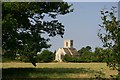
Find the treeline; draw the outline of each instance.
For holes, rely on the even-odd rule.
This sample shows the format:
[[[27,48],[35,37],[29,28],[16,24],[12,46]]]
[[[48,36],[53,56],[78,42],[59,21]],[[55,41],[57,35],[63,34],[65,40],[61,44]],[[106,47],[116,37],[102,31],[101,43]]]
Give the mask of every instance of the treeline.
[[[46,50],[44,50],[40,53],[39,51],[36,56],[35,55],[33,61],[36,62],[50,62],[54,61],[55,53],[52,52],[52,51]],[[27,57],[26,56],[26,55],[21,54],[23,55],[19,54],[15,54],[17,55],[9,54],[10,53],[6,54],[8,53],[2,55],[2,62],[8,62],[12,61],[16,61],[20,62],[18,61],[25,62],[29,62],[29,58]]]
[[[109,56],[112,52],[112,49],[105,49],[97,47],[96,46],[95,51],[92,51],[92,48],[89,46],[85,46],[87,47],[83,47],[79,50],[78,51],[78,52],[80,55],[76,57],[73,57],[69,55],[65,55],[62,60],[65,62],[110,62],[110,60]],[[34,61],[37,62],[53,62],[55,59],[55,52],[54,52],[47,50],[43,50],[43,51],[38,53],[34,58]],[[26,55],[16,54],[13,55],[9,54],[4,54],[2,58],[3,58],[3,62],[10,61],[16,61],[29,62],[28,56],[27,58]],[[112,61],[112,58],[111,59]]]
[[[79,50],[78,51],[80,55],[80,56],[76,58],[68,55],[65,55],[63,58],[64,61],[69,62],[109,62],[113,59],[111,58],[110,60],[109,56],[112,52],[112,50],[110,49],[105,49],[97,47],[96,46],[95,51],[92,52],[92,48],[89,46],[85,46],[87,47],[84,47]]]

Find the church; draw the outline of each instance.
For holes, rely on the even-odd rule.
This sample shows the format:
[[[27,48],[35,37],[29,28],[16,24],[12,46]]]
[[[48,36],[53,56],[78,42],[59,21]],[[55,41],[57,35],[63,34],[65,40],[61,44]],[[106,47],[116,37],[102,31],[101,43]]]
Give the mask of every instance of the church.
[[[56,51],[55,56],[55,61],[62,62],[62,57],[66,55],[67,54],[73,57],[78,57],[79,55],[79,54],[75,48],[73,46],[73,40],[64,40],[64,47],[62,48],[60,48]]]

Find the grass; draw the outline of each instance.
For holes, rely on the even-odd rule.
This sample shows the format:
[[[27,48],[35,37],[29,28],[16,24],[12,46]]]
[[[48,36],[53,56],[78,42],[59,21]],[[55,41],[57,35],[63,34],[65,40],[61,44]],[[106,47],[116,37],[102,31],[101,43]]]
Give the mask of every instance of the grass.
[[[114,70],[110,70],[109,67],[106,66],[106,63],[37,63],[37,67],[35,67],[30,63],[18,63],[13,62],[9,63],[3,63],[2,65],[3,71],[2,69],[3,75],[3,79],[12,79],[14,78],[16,80],[16,79],[31,78],[40,78],[44,79],[49,78],[47,79],[52,78],[96,78],[94,77],[99,76],[103,78],[110,78],[110,75],[116,75],[117,73],[118,72]]]

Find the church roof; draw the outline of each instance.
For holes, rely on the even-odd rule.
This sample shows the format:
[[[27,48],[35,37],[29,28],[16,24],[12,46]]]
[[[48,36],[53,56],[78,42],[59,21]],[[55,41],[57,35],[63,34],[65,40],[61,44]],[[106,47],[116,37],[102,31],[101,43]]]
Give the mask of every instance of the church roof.
[[[79,54],[75,48],[63,48],[64,52],[67,54],[69,54],[75,56],[79,55]]]

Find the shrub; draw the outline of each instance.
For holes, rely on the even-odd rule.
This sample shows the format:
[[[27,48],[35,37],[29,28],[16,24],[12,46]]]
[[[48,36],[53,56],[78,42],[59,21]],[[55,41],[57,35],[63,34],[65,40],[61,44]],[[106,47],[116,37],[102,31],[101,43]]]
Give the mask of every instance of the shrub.
[[[54,56],[53,52],[52,52],[48,50],[43,50],[42,53],[38,54],[37,57],[36,57],[38,62],[50,62],[54,60]]]

